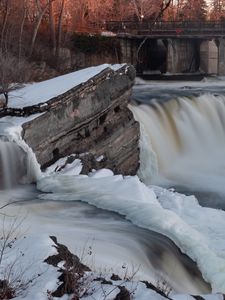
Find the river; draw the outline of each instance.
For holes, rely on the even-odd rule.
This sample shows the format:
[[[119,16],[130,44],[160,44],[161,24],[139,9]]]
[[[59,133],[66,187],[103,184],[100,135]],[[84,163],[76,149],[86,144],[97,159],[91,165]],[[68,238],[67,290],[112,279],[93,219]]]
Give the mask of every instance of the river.
[[[135,218],[115,203],[132,204],[141,187],[145,189],[136,179],[127,179],[127,186],[122,177],[111,176],[97,179],[82,178],[78,179],[73,176],[59,176],[40,180],[39,186],[29,185],[14,186],[18,174],[14,167],[16,163],[24,166],[24,153],[19,155],[20,159],[16,158],[18,153],[14,146],[0,142],[0,156],[5,162],[5,168],[2,172],[7,190],[1,190],[1,202],[5,203],[12,200],[17,203],[12,204],[10,209],[15,212],[21,211],[27,215],[25,223],[29,226],[30,234],[37,234],[41,231],[49,235],[56,235],[60,242],[64,243],[74,252],[78,254],[91,247],[94,257],[88,262],[91,267],[100,270],[107,270],[122,274],[125,270],[131,272],[137,271],[137,278],[156,282],[164,278],[175,291],[181,293],[202,294],[210,292],[210,285],[204,280],[195,262],[182,252],[189,254],[188,245],[190,241],[186,240],[183,248],[182,231],[181,237],[168,233],[170,229],[164,232],[165,226],[160,227],[155,225],[153,215],[149,214],[148,218],[153,220],[151,225],[147,219],[141,222],[136,215]],[[187,82],[172,83],[162,82],[145,82],[138,79],[138,84],[134,87],[133,98],[136,102],[130,105],[135,117],[141,124],[141,139],[140,143],[141,157],[141,166],[138,175],[147,186],[161,186],[173,193],[173,189],[188,195],[194,194],[198,199],[190,198],[194,205],[198,204],[202,207],[225,209],[224,197],[225,193],[224,177],[225,173],[224,155],[225,143],[225,90],[223,81],[216,79],[212,81],[199,83]],[[202,269],[205,279],[216,287],[220,285],[208,271],[212,264]],[[162,192],[153,187],[157,196],[154,201],[158,198],[164,211],[172,208],[161,197]],[[201,269],[202,264],[198,252],[196,260]],[[130,187],[131,193],[126,192]],[[132,194],[132,184],[134,189]]]

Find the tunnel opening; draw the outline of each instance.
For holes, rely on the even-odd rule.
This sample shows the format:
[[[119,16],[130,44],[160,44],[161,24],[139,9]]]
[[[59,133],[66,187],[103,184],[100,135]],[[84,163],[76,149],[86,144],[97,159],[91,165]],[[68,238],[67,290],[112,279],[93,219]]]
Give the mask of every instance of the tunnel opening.
[[[137,72],[142,74],[147,73],[151,74],[162,73],[166,73],[167,69],[167,46],[165,41],[161,39],[147,39],[142,46],[139,46],[140,48],[138,55],[137,68]]]

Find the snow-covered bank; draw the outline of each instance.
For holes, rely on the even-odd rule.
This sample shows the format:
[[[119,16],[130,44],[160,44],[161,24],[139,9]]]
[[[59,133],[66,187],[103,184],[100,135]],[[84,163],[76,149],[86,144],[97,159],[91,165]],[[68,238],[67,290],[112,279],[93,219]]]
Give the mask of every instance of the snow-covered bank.
[[[86,176],[76,176],[56,175],[44,178],[38,182],[38,188],[47,194],[40,195],[41,199],[63,200],[67,201],[82,200],[101,208],[117,212],[125,216],[135,224],[139,226],[159,232],[167,236],[176,243],[178,247],[196,261],[205,279],[211,283],[214,292],[225,292],[225,257],[224,252],[225,246],[224,242],[225,236],[223,228],[225,227],[225,213],[217,210],[203,208],[199,206],[197,200],[193,197],[178,194],[165,190],[149,188],[139,181],[138,177],[132,177],[112,176],[100,178],[90,178]],[[209,219],[213,221],[209,225]]]
[[[93,77],[100,73],[107,68],[111,68],[113,71],[117,71],[125,65],[115,65],[103,64],[103,65],[92,67],[71,73],[48,80],[41,82],[33,84],[29,84],[17,90],[11,92],[9,96],[9,101],[8,106],[14,108],[19,108],[27,106],[35,105],[40,103],[48,101],[50,99],[58,96],[81,84],[86,82]]]
[[[196,269],[195,265],[188,259],[181,255],[176,247],[168,240],[162,236],[137,227],[126,221],[121,217],[116,214],[100,210],[86,204],[78,202],[52,201],[37,200],[37,191],[30,186],[26,186],[26,191],[21,185],[20,189],[6,192],[1,192],[1,202],[13,200],[20,202],[8,206],[4,212],[11,216],[26,216],[22,224],[25,229],[26,239],[22,238],[21,243],[25,242],[24,249],[25,257],[33,257],[32,262],[42,269],[46,270],[46,264],[42,265],[40,260],[36,261],[37,256],[36,251],[38,243],[43,244],[43,250],[40,254],[44,259],[48,255],[49,251],[45,246],[52,247],[48,240],[48,235],[54,235],[58,237],[58,241],[68,247],[73,253],[78,255],[91,269],[107,275],[113,272],[122,278],[126,275],[131,278],[134,272],[138,271],[132,284],[127,284],[130,288],[136,286],[139,280],[146,280],[156,285],[158,280],[160,281],[166,280],[168,287],[172,287],[176,291],[180,293],[203,294],[209,293],[210,289],[205,285]],[[29,289],[29,298],[25,292],[24,299],[32,299],[32,293],[40,295],[39,299],[46,299],[47,291],[44,287],[51,287],[46,284],[46,278],[39,277]],[[139,291],[135,299],[142,300],[151,298],[142,298],[143,294],[150,297],[152,290],[146,290],[144,285],[140,283]],[[24,268],[30,268],[31,273],[35,274],[36,268],[32,270],[32,266],[29,260],[21,260],[18,265]],[[110,171],[105,170],[104,172],[97,172],[96,177],[111,175]],[[48,273],[49,277],[48,281],[53,283],[57,281],[55,274]],[[92,256],[87,254],[91,245]],[[95,286],[99,293],[102,285]],[[19,228],[19,232],[24,231]],[[110,292],[112,287],[108,287]],[[106,299],[97,297],[97,299]]]
[[[15,299],[20,300],[24,299],[29,300],[33,300],[60,299],[54,294],[59,293],[64,297],[60,298],[66,300],[72,299],[75,295],[79,295],[79,299],[88,300],[94,299],[99,300],[108,300],[117,299],[116,296],[123,291],[123,294],[132,295],[132,299],[137,300],[163,300],[168,299],[167,296],[171,289],[167,282],[159,281],[157,287],[146,281],[142,282],[136,280],[133,273],[124,272],[124,276],[120,277],[116,274],[112,274],[110,270],[104,270],[100,272],[93,270],[92,271],[77,257],[73,260],[74,255],[63,244],[59,244],[54,237],[50,238],[39,232],[39,236],[21,236],[16,242],[15,247],[11,247],[6,263],[6,267],[10,266],[14,267],[8,281],[12,283],[11,287],[18,287],[15,291]],[[202,299],[220,300],[222,295],[204,295]],[[170,299],[181,299],[181,296],[174,294],[170,294]],[[73,278],[74,281],[69,281],[66,276],[60,277],[64,270],[66,275],[70,274],[70,280]],[[78,275],[80,279],[77,286],[76,270],[80,270]],[[1,272],[5,269],[1,264]],[[18,282],[14,282],[15,278],[19,278]],[[196,298],[187,296],[191,300]],[[131,299],[122,297],[118,299]]]

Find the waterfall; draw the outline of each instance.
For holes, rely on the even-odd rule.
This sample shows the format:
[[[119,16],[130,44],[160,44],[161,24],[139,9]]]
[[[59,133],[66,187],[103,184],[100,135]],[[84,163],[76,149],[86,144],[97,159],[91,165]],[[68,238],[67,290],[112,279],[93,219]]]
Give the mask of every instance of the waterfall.
[[[41,173],[40,166],[37,161],[35,155],[30,147],[26,144],[21,135],[22,129],[20,126],[15,126],[9,123],[1,123],[0,138],[0,189],[9,189],[20,183],[30,183],[35,182],[41,177]]]
[[[24,167],[25,165],[25,154],[15,143],[7,141],[8,140],[0,140],[0,185],[1,183],[0,188],[7,189],[11,188],[17,184],[21,178],[25,175],[26,171]]]
[[[154,101],[150,104],[130,105],[132,111],[136,120],[141,123],[140,160],[140,166],[139,175],[146,184],[158,184],[166,186],[176,185],[196,187],[201,190],[209,189],[225,192],[223,179],[225,176],[225,96],[216,96],[209,94],[205,94],[200,96],[191,98],[183,97],[165,102],[160,102]]]

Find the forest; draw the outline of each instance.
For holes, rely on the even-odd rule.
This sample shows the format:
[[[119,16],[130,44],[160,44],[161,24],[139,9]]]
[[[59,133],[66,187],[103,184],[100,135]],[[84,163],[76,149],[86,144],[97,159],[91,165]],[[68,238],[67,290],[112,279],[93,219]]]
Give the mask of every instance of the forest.
[[[202,21],[206,20],[217,21],[222,21],[225,17],[225,0],[185,0],[97,0],[19,0],[0,0],[0,48],[2,52],[6,47],[15,42],[15,36],[18,41],[18,55],[21,56],[24,51],[28,51],[31,56],[39,33],[44,37],[49,39],[53,55],[57,54],[61,44],[67,35],[76,32],[91,32],[96,28],[103,28],[106,21],[118,21],[149,22],[157,20],[172,21]]]
[[[4,94],[8,89],[11,82],[26,82],[30,80],[42,80],[44,76],[36,76],[34,70],[40,66],[46,70],[46,64],[50,69],[47,73],[47,77],[52,77],[57,75],[55,71],[59,65],[62,57],[65,57],[65,49],[73,49],[75,44],[87,42],[87,39],[80,39],[80,36],[101,36],[101,32],[105,30],[106,23],[110,21],[130,21],[138,24],[142,22],[153,23],[159,21],[223,21],[225,18],[225,0],[132,0],[32,0],[0,0],[0,76],[1,80],[0,84],[1,88],[0,93]],[[106,49],[113,48],[111,44],[105,43]],[[97,38],[97,42],[102,42],[101,38]],[[96,48],[101,48],[98,43]],[[32,68],[32,76],[29,74]]]

